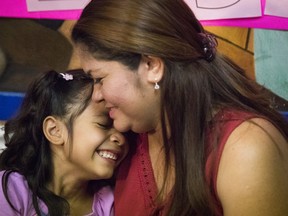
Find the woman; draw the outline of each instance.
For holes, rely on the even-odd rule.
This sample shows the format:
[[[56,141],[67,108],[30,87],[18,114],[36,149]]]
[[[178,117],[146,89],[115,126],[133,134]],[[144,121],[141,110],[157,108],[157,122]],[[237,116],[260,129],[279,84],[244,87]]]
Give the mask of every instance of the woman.
[[[235,216],[239,215],[252,216],[259,215],[263,216],[288,215],[288,125],[280,114],[274,110],[261,86],[245,77],[244,71],[225,57],[216,52],[217,42],[212,35],[207,34],[188,6],[181,0],[92,0],[85,9],[73,29],[72,36],[85,71],[93,76],[96,82],[93,98],[95,102],[105,102],[116,129],[122,132],[131,130],[140,134],[133,154],[121,165],[117,177],[115,189],[115,215],[216,215]]]

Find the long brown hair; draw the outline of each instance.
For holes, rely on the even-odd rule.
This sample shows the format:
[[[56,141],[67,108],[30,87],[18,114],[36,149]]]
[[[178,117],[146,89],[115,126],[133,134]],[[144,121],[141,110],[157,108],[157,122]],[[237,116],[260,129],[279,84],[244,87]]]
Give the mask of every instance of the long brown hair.
[[[203,33],[204,29],[191,10],[183,0],[92,0],[84,10],[80,18],[74,27],[72,37],[75,43],[84,44],[95,57],[106,60],[116,60],[133,69],[137,69],[142,55],[150,55],[162,58],[165,64],[165,72],[161,83],[161,104],[163,133],[166,155],[166,167],[169,161],[169,151],[173,152],[175,156],[175,181],[173,198],[168,215],[213,215],[213,206],[210,202],[210,192],[205,180],[205,152],[206,130],[213,114],[213,110],[225,107],[230,107],[266,116],[279,128],[287,140],[288,134],[288,128],[287,124],[279,113],[273,109],[267,95],[261,86],[245,77],[243,70],[221,54],[216,54],[215,59],[210,62],[206,60],[202,42],[198,33]],[[168,140],[167,132],[164,125],[171,125],[171,135]],[[167,116],[167,122],[165,122],[164,112]]]

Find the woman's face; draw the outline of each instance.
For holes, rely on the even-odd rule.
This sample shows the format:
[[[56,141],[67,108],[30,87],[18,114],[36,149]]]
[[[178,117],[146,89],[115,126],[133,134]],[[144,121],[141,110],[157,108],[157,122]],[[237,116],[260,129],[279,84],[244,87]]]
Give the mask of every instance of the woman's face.
[[[130,70],[129,68],[118,62],[114,61],[97,60],[89,53],[80,47],[77,50],[79,55],[82,67],[86,73],[90,73],[95,80],[95,82],[93,97],[93,101],[98,102],[105,101],[105,105],[109,110],[109,115],[114,121],[114,127],[121,132],[125,132],[131,130],[137,133],[147,132],[155,130],[160,121],[160,91],[154,89],[154,83],[148,81],[147,77],[149,72],[149,68],[146,62],[141,61],[139,68],[135,71]]]

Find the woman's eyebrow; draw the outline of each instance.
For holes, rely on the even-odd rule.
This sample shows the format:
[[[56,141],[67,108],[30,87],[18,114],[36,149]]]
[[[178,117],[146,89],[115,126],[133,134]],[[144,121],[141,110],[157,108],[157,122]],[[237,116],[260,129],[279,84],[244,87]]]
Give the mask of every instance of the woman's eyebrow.
[[[86,73],[91,76],[93,76],[93,74],[98,73],[96,74],[101,73],[101,69],[97,69],[99,68],[95,69],[89,69]]]

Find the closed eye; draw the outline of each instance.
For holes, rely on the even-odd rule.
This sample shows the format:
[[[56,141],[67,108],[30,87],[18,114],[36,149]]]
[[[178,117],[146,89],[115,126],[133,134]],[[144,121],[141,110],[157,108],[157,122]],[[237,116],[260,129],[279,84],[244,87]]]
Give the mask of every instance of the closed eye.
[[[94,78],[94,84],[97,84],[101,83],[102,79],[103,78]]]
[[[96,124],[101,128],[105,130],[111,129],[113,127],[113,123],[112,120],[110,124],[110,121],[108,124],[104,124],[98,123]]]

